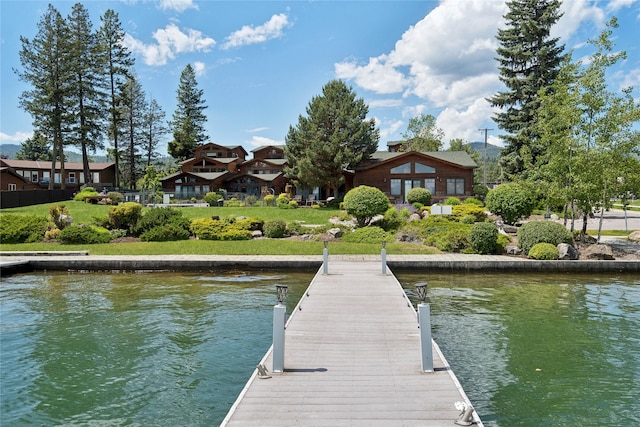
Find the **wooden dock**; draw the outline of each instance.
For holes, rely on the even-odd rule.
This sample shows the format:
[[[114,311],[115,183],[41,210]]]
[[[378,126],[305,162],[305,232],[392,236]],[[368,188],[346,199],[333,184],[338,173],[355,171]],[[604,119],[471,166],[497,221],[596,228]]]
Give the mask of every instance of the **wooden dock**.
[[[260,378],[256,370],[222,423],[223,426],[385,426],[452,426],[461,414],[455,402],[470,403],[438,347],[433,342],[434,372],[421,372],[419,333],[415,312],[397,280],[388,268],[383,275],[381,263],[368,261],[356,262],[337,261],[328,263],[328,274],[324,276],[322,266],[286,324],[284,373],[270,373],[270,378]],[[272,371],[271,348],[260,363]],[[474,425],[483,425],[474,412]]]

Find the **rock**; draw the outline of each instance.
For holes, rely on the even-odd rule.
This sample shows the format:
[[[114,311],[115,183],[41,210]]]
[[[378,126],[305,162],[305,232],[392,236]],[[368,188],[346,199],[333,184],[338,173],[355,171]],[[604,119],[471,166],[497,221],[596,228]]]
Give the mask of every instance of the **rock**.
[[[579,257],[577,250],[572,246],[568,244],[564,243],[557,244],[559,255],[559,260],[577,260]]]
[[[515,246],[506,246],[505,250],[508,255],[519,255],[523,252],[522,251],[519,247]]]
[[[633,242],[640,243],[640,231],[635,231],[630,234],[629,233],[628,239]]]
[[[518,230],[518,227],[512,225],[504,224],[503,227],[503,231],[504,231],[508,234],[516,234]]]
[[[342,236],[342,230],[339,228],[332,228],[327,231],[327,234],[334,238],[338,238]]]
[[[252,238],[259,238],[263,237],[263,235],[262,231],[258,230],[255,230],[251,232],[252,236]]]
[[[559,219],[558,215],[556,214],[551,214],[550,217],[551,220],[554,221],[558,221]]]
[[[421,220],[422,218],[419,214],[415,213],[412,213],[407,220],[408,222],[417,221]]]
[[[615,260],[611,246],[600,244],[589,245],[585,250],[582,251],[581,256],[582,259],[593,260]]]
[[[429,211],[427,210],[425,210],[421,212],[422,218],[428,218],[429,214]]]
[[[399,233],[397,236],[396,240],[399,242],[408,243],[415,243],[420,242],[420,240],[416,235],[405,233]]]

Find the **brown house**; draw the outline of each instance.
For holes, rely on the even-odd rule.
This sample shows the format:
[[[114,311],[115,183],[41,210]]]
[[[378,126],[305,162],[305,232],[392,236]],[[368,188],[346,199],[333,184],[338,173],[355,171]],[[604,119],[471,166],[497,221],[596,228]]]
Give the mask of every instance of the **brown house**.
[[[353,171],[353,186],[367,185],[379,188],[394,202],[406,202],[406,195],[411,188],[420,187],[428,189],[432,195],[432,201],[439,202],[449,197],[467,198],[473,195],[473,172],[477,165],[467,153],[462,151],[415,152],[379,151],[374,153],[369,161],[363,163]]]
[[[13,190],[37,188],[48,188],[51,177],[51,161],[34,161],[22,160],[0,159],[0,167],[5,168],[10,168],[13,173],[23,178],[26,183],[22,184],[14,179],[10,180],[10,174],[2,173],[2,190]],[[65,162],[64,178],[61,174],[58,162],[57,167],[53,178],[55,187],[59,188],[63,179],[66,188],[77,188],[85,185],[83,166],[82,162]],[[108,188],[112,187],[115,180],[115,163],[111,162],[105,163],[90,163],[89,166],[92,177],[92,181],[91,185],[97,189]],[[8,181],[5,184],[5,175]],[[19,188],[19,185],[23,185],[23,188]],[[11,184],[16,184],[14,188]]]

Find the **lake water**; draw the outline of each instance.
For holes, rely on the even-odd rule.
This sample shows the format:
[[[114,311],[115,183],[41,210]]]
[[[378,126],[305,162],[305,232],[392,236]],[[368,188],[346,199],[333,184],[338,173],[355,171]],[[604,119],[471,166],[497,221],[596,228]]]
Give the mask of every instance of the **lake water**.
[[[1,425],[134,426],[210,426],[219,424],[271,343],[271,316],[276,284],[289,285],[288,310],[292,310],[316,271],[285,273],[236,271],[220,273],[39,273],[4,277],[0,286],[0,333]],[[442,275],[395,272],[410,295],[416,282],[428,281],[434,336],[487,426],[639,425],[640,417],[640,279],[634,277],[487,275]]]

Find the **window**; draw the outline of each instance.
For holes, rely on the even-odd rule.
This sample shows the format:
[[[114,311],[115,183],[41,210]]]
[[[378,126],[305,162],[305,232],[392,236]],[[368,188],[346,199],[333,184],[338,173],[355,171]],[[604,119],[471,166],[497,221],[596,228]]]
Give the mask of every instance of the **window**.
[[[92,182],[95,183],[99,183],[101,182],[100,177],[100,173],[98,172],[93,172]]]
[[[465,191],[465,182],[464,178],[447,178],[446,183],[447,187],[446,191],[448,195],[464,195]]]
[[[435,195],[435,178],[426,178],[424,181],[424,188],[425,188],[430,191],[431,195]]]
[[[436,173],[436,169],[430,166],[420,163],[416,162],[415,165],[415,172],[418,173]]]
[[[202,190],[203,194],[205,194],[209,192],[210,192],[210,186],[205,184],[206,185],[202,185]]]
[[[402,194],[402,188],[401,184],[402,180],[400,179],[390,179],[390,194],[394,196],[397,196]]]
[[[38,182],[39,178],[38,176],[38,172],[36,171],[32,171],[31,174],[31,181],[34,182]]]
[[[411,163],[406,163],[402,165],[400,165],[391,169],[391,174],[410,174],[411,172]]]
[[[17,190],[17,187],[15,183],[9,183],[8,185],[8,189],[9,191],[13,191]]]
[[[61,177],[60,173],[56,172],[54,175],[54,183],[59,184],[61,183]]]
[[[76,183],[76,181],[75,172],[70,172],[69,175],[69,183]]]

